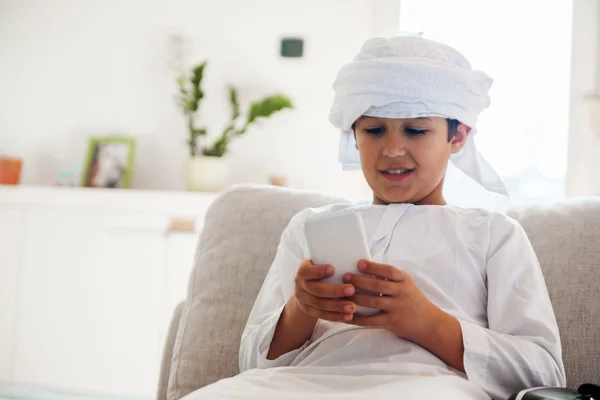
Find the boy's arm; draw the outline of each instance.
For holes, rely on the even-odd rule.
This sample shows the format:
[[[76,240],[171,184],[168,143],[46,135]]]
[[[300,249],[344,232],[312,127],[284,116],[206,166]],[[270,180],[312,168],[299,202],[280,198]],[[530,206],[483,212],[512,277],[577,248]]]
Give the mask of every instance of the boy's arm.
[[[562,359],[560,338],[555,316],[539,263],[532,247],[524,231],[518,223],[507,218],[493,225],[491,235],[491,244],[487,262],[488,312],[488,328],[465,321],[460,321],[464,347],[464,367],[469,380],[473,381],[483,388],[494,398],[505,398],[522,389],[540,386],[564,386],[566,382],[565,373]]]
[[[464,361],[464,357],[465,351],[463,342],[462,329],[459,320],[447,313],[437,307],[432,307],[433,318],[432,329],[429,334],[422,337],[418,344],[436,356],[450,366],[462,372],[465,372]]]
[[[295,297],[291,297],[286,304],[281,314],[272,340],[266,358],[269,360],[274,360],[289,352],[299,349],[310,339],[318,319],[307,315],[302,312],[297,305]]]
[[[299,267],[302,262],[303,256],[302,244],[297,240],[296,232],[298,224],[301,224],[304,217],[304,213],[298,213],[290,222],[282,234],[274,260],[269,270],[251,311],[241,338],[239,357],[240,372],[254,368],[268,368],[289,365],[298,353],[302,350],[302,346],[277,355],[277,357],[273,357],[274,353],[267,357],[277,326],[286,304],[284,293],[282,275],[282,268]]]
[[[486,265],[487,285],[487,326],[457,319],[446,313],[428,300],[409,274],[393,266],[369,261],[358,263],[359,270],[372,277],[349,273],[345,280],[359,289],[385,295],[375,296],[358,293],[352,297],[359,305],[380,309],[385,312],[370,316],[355,315],[353,321],[355,325],[384,327],[399,337],[412,341],[423,347],[454,368],[466,372],[468,379],[476,384],[494,398],[508,398],[511,394],[523,389],[541,386],[565,386],[565,375],[561,353],[561,344],[555,317],[538,261],[526,235],[518,223],[503,217],[492,224]]]

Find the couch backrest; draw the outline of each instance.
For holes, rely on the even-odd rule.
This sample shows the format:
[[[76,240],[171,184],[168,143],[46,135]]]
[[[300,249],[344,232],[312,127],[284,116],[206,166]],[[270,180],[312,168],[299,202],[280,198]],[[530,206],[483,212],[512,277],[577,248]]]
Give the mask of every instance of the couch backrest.
[[[558,322],[563,348],[563,358],[567,375],[567,386],[575,388],[583,382],[600,383],[600,198],[589,198],[568,201],[546,206],[512,208],[509,215],[519,221],[526,231],[540,262]]]
[[[241,334],[255,299],[274,257],[282,232],[293,215],[307,207],[316,207],[347,200],[323,194],[268,186],[240,185],[225,191],[212,205],[207,212],[203,232],[199,241],[193,270],[174,346],[167,395],[167,400],[176,400],[197,389],[220,379],[234,375],[239,371],[238,354]]]
[[[306,207],[315,207],[345,200],[320,193],[253,185],[241,185],[228,189],[211,206],[206,216],[204,230],[199,243],[188,292],[175,342],[167,393],[168,400],[176,400],[197,389],[220,379],[235,375],[238,371],[238,353],[241,334],[252,305],[274,256],[281,233],[293,215]],[[550,208],[521,208],[512,210],[511,215],[521,222],[531,239],[543,268],[562,334],[568,382],[572,387],[584,381],[597,381],[600,376],[600,331],[597,323],[600,319],[600,284],[595,278],[600,275],[600,200],[557,205]]]

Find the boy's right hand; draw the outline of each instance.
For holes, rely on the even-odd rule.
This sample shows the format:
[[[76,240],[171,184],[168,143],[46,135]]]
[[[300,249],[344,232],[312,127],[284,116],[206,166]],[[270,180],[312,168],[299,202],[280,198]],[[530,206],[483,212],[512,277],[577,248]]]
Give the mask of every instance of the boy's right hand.
[[[330,265],[315,265],[309,260],[305,260],[298,270],[295,280],[295,297],[296,303],[300,310],[308,316],[335,322],[347,322],[352,320],[356,307],[354,302],[344,299],[354,294],[355,290],[352,284],[332,284],[321,282],[321,279],[334,275],[334,267]]]

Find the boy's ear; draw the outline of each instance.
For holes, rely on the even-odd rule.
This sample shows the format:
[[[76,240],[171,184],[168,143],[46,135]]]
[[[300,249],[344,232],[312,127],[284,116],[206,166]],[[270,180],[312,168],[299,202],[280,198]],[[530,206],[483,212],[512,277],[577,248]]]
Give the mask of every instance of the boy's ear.
[[[456,132],[451,142],[451,153],[458,153],[465,145],[467,141],[468,136],[471,132],[471,128],[466,125],[460,122],[457,127]]]

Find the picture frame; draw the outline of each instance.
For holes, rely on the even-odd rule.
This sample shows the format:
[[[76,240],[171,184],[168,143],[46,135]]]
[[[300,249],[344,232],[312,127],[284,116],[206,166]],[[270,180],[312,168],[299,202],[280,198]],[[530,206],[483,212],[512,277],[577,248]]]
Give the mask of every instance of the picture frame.
[[[90,137],[88,142],[86,159],[83,167],[81,183],[82,187],[109,188],[113,188],[126,189],[131,187],[131,182],[136,143],[134,138],[126,136],[97,136],[95,137]]]

